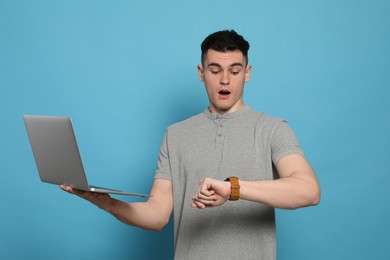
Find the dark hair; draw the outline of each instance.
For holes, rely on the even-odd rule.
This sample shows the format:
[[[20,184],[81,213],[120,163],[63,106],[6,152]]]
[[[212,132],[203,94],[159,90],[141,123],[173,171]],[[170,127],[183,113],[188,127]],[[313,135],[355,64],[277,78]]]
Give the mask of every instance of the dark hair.
[[[248,42],[242,36],[238,34],[233,30],[222,30],[224,31],[219,31],[212,34],[205,38],[201,45],[201,50],[202,52],[201,57],[202,65],[209,49],[221,52],[226,52],[238,50],[241,51],[246,60],[246,64],[248,64],[248,51],[250,46]]]

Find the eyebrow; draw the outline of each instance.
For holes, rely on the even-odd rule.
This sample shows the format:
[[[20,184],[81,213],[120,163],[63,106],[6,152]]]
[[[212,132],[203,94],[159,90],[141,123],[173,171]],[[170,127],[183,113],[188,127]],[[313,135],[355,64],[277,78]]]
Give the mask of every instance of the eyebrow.
[[[230,63],[229,67],[234,67],[236,66],[243,67],[243,64],[241,63],[237,63],[239,62],[231,64]],[[220,64],[216,63],[211,63],[207,65],[207,67],[211,67],[214,66],[218,67],[222,67]]]

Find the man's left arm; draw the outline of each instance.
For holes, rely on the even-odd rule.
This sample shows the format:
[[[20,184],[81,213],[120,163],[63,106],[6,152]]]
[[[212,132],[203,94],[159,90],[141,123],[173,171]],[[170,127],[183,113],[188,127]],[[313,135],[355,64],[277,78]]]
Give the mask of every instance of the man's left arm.
[[[318,205],[320,198],[320,187],[314,172],[312,168],[305,158],[299,154],[292,154],[284,157],[279,160],[276,165],[280,178],[273,180],[263,180],[251,181],[239,180],[240,190],[240,199],[262,203],[276,208],[289,209],[294,209],[302,207]],[[193,198],[192,207],[196,208],[215,207],[223,204],[229,199],[231,191],[230,182],[227,182],[210,178],[205,178],[199,185],[197,190]]]

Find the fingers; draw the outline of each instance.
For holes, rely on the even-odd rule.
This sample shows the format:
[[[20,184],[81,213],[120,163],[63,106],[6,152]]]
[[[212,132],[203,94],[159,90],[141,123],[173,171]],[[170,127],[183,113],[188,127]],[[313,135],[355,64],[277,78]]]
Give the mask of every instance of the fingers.
[[[108,210],[108,208],[111,204],[111,199],[110,195],[106,193],[102,193],[87,191],[85,191],[73,188],[69,186],[64,185],[60,185],[60,188],[66,192],[73,194],[94,204],[100,208],[106,210]]]
[[[198,197],[207,199],[206,198],[210,197],[215,194],[215,191],[211,189],[210,188],[208,184],[203,181],[198,187],[196,194]]]
[[[71,186],[60,185],[60,188],[65,191],[69,193],[74,194],[80,196],[84,193],[86,192],[84,191],[72,188]]]
[[[226,182],[206,177],[199,184],[193,197],[192,198],[191,207],[196,208],[204,209],[205,208],[219,206],[225,203],[228,199],[229,191],[227,192],[225,191],[230,189],[230,187],[226,188],[227,183]]]
[[[217,199],[217,197],[214,190],[212,190],[210,185],[208,182],[207,178],[203,179],[198,186],[196,191],[192,199],[191,207],[196,208],[201,208],[212,207]]]
[[[73,188],[70,186],[60,185],[60,188],[65,191],[71,194],[73,194],[90,201],[92,202],[96,199],[100,199],[100,197],[103,197],[107,194],[102,194],[94,192],[85,191]]]
[[[206,205],[198,201],[194,200],[193,200],[191,204],[191,207],[194,208],[202,209],[206,208]]]
[[[69,193],[72,193],[72,187],[63,185],[60,185],[60,188],[65,191]]]
[[[199,189],[195,194],[193,197],[195,197],[200,200],[204,200],[208,201],[216,199],[215,198],[215,192],[212,190],[203,189]]]
[[[209,197],[201,198],[195,195],[194,195],[192,199],[191,207],[196,208],[203,208],[215,206],[214,205],[217,199],[215,196],[211,197]]]

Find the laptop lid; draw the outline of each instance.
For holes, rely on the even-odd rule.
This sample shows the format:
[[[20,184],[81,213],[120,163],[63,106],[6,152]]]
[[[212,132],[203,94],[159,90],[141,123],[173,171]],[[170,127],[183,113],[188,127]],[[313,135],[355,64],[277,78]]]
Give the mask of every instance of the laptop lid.
[[[121,191],[105,188],[90,187],[84,169],[70,117],[62,116],[23,115],[23,117],[41,181],[44,182],[58,185],[63,184],[82,190],[126,195],[141,196],[145,197],[149,195]]]

